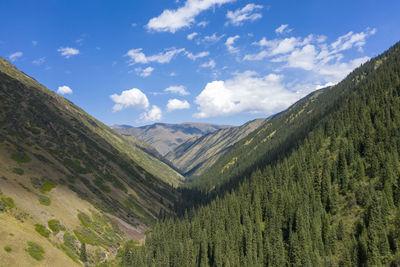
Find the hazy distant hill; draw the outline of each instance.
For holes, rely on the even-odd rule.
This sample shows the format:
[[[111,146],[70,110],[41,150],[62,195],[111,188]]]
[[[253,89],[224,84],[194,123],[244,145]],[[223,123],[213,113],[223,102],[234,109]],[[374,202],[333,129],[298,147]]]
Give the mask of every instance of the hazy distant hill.
[[[186,123],[178,124],[156,123],[155,124],[139,127],[134,127],[127,125],[117,125],[111,126],[111,128],[125,135],[132,135],[146,142],[154,147],[163,155],[164,155],[189,139],[213,132],[217,130],[232,127],[228,125],[220,125],[204,123]]]
[[[222,129],[199,137],[195,137],[188,140],[168,153],[168,154],[164,157],[185,174],[192,176],[196,176],[200,175],[213,164],[223,155],[239,141],[267,121],[266,119],[258,119],[248,122],[241,126]]]

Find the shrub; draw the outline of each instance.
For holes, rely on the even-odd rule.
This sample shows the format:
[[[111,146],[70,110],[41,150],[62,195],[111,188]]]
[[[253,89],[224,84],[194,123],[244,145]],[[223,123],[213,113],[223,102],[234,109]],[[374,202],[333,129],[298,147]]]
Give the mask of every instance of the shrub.
[[[47,227],[41,224],[35,224],[35,229],[38,233],[44,237],[48,238],[50,234],[50,231],[46,228]]]
[[[23,152],[18,152],[20,153],[15,153],[11,155],[11,158],[15,161],[19,163],[26,163],[31,161],[30,157],[25,153]]]
[[[43,180],[41,187],[40,186],[40,191],[43,193],[49,192],[54,188],[57,186],[57,182],[49,180],[45,180],[44,182]]]
[[[13,167],[12,172],[19,175],[23,175],[24,174],[24,170],[20,168],[14,168]]]
[[[38,199],[40,203],[41,204],[47,206],[49,206],[51,203],[51,201],[49,197],[41,195],[38,195]]]
[[[58,233],[60,231],[65,231],[66,229],[60,222],[60,221],[56,219],[51,219],[53,220],[49,220],[48,223],[49,228],[55,233]]]
[[[7,252],[11,252],[12,250],[10,246],[6,245],[5,247],[4,245],[4,250]]]
[[[29,253],[30,256],[39,261],[43,259],[44,258],[43,255],[45,253],[44,248],[40,245],[32,241],[27,241],[27,243],[28,247],[24,250]]]
[[[5,205],[11,208],[14,208],[15,206],[13,199],[10,197],[2,197],[1,200]]]

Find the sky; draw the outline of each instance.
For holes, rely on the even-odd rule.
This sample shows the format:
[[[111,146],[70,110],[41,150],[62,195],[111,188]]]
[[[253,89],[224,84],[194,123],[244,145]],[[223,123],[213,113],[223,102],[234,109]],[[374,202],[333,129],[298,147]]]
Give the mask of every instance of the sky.
[[[0,56],[6,59],[50,89],[65,97],[107,125],[124,124],[137,126],[160,122],[168,123],[199,122],[239,125],[256,118],[267,117],[281,111],[313,91],[323,87],[336,84],[355,68],[386,50],[400,40],[400,0],[331,1],[311,0],[296,1],[292,0],[156,0],[139,1],[131,0],[112,1],[98,0],[0,0]]]

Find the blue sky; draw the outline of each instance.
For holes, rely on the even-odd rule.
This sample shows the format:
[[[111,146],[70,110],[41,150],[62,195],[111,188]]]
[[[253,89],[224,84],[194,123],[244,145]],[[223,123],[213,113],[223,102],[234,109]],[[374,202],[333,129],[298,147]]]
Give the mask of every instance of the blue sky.
[[[357,66],[387,49],[400,39],[400,0],[381,1],[363,0],[348,1],[238,0],[205,0],[111,1],[37,0],[33,1],[3,0],[0,4],[0,55],[46,86],[67,98],[101,121],[109,125],[118,124],[142,125],[157,122],[177,123],[192,121],[238,125],[255,118],[266,117],[282,110],[302,97],[320,87],[337,83]]]

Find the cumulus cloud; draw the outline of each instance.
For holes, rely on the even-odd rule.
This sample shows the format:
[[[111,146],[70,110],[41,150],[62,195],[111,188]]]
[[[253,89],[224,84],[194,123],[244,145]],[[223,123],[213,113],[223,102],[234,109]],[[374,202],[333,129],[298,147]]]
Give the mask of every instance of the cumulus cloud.
[[[207,51],[200,52],[196,54],[191,53],[186,51],[185,54],[189,59],[194,60],[208,56],[210,53]]]
[[[232,2],[235,0],[187,0],[184,5],[179,8],[174,10],[166,9],[157,17],[151,18],[147,25],[147,29],[156,31],[161,32],[169,32],[174,33],[178,30],[185,27],[190,27],[195,21],[195,17],[204,11],[218,5],[219,6],[226,3]]]
[[[149,102],[147,96],[140,90],[136,88],[133,88],[133,89],[121,91],[123,92],[119,95],[117,93],[110,96],[111,100],[116,104],[113,107],[113,112],[119,111],[123,109],[129,108],[133,108],[138,110],[141,109],[147,109],[149,106]]]
[[[153,105],[151,109],[145,112],[140,115],[140,121],[145,122],[151,122],[160,121],[162,118],[162,112],[160,108],[158,106],[154,105]]]
[[[145,68],[135,68],[135,70],[136,74],[142,77],[147,77],[151,75],[154,70],[154,68],[152,67],[149,67]]]
[[[233,46],[236,40],[240,38],[240,36],[238,35],[234,35],[236,36],[228,37],[225,43],[225,45],[230,53],[236,53],[240,50],[239,49]]]
[[[169,99],[168,102],[167,107],[167,111],[170,112],[175,110],[188,109],[190,108],[190,104],[185,100],[173,99]]]
[[[296,37],[268,40],[264,38],[252,44],[259,46],[262,50],[258,53],[245,55],[243,60],[263,60],[270,57],[270,62],[284,63],[279,69],[290,68],[297,68],[307,71],[311,71],[318,75],[325,76],[331,82],[337,82],[342,79],[353,69],[368,60],[368,57],[360,57],[347,62],[343,61],[344,55],[340,52],[354,48],[361,50],[366,42],[366,38],[374,34],[377,30],[368,28],[364,31],[359,33],[350,32],[338,38],[332,44],[326,44],[326,36],[318,36],[310,35],[304,38]]]
[[[57,93],[61,95],[70,94],[74,93],[73,92],[72,89],[68,86],[65,85],[63,86],[58,87]]]
[[[139,49],[132,49],[128,51],[126,55],[130,58],[130,60],[129,64],[132,65],[140,63],[142,64],[146,64],[152,62],[156,62],[161,64],[165,63],[169,63],[172,59],[175,56],[180,53],[185,51],[184,47],[180,49],[172,48],[166,49],[166,51],[165,52],[149,56],[147,56],[142,52],[142,48],[137,48]]]
[[[11,59],[9,60],[13,62],[15,61],[23,55],[23,52],[18,51],[18,52],[13,53],[8,56],[8,58]]]
[[[57,51],[61,53],[61,55],[68,59],[72,56],[77,55],[81,52],[77,49],[69,47],[60,47]]]
[[[293,30],[287,27],[290,25],[286,24],[283,24],[276,29],[275,30],[276,33],[279,34],[289,33]]]
[[[45,61],[45,57],[41,57],[41,58],[36,59],[32,61],[32,64],[37,65],[37,66],[42,65]]]
[[[201,67],[206,68],[210,68],[212,69],[216,67],[216,64],[214,60],[212,58],[211,60],[207,62],[200,65]]]
[[[251,3],[240,9],[238,9],[234,11],[228,11],[226,15],[226,16],[228,20],[225,25],[231,24],[236,26],[240,26],[241,25],[246,21],[254,21],[263,17],[261,13],[256,13],[256,10],[262,9],[263,7],[262,5],[258,5]]]
[[[182,86],[171,86],[167,88],[163,91],[168,92],[169,92],[177,94],[182,95],[182,96],[189,95],[189,92],[186,91],[185,87],[181,85]]]
[[[196,97],[195,102],[198,106],[198,112],[193,115],[197,118],[206,118],[224,115],[231,115],[241,113],[251,113],[270,114],[281,110],[296,101],[299,97],[296,93],[287,90],[282,83],[282,75],[271,74],[261,77],[256,73],[251,71],[247,71],[242,73],[237,73],[232,79],[224,81],[215,81],[208,83],[200,94]]]
[[[193,32],[193,33],[187,35],[187,39],[190,40],[194,39],[198,34],[197,32]]]

